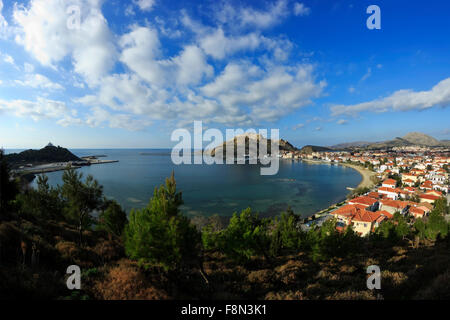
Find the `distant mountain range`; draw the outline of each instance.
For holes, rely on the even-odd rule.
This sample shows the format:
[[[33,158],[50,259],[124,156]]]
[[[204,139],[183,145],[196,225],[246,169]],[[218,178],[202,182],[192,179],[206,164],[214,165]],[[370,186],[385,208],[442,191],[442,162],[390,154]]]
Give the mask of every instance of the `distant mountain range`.
[[[360,141],[349,143],[342,143],[329,147],[335,150],[340,150],[361,148],[366,149],[381,149],[397,147],[418,145],[416,146],[426,146],[430,147],[439,146],[445,146],[450,147],[450,140],[442,140],[440,141],[428,135],[418,132],[411,132],[402,137],[396,137],[395,139],[386,141],[378,142],[370,142]]]
[[[14,167],[19,165],[32,164],[49,163],[58,162],[83,161],[68,150],[68,149],[60,147],[61,146],[56,147],[50,144],[45,147],[39,150],[33,150],[31,149],[18,153],[9,154],[5,155],[5,158],[8,163]]]

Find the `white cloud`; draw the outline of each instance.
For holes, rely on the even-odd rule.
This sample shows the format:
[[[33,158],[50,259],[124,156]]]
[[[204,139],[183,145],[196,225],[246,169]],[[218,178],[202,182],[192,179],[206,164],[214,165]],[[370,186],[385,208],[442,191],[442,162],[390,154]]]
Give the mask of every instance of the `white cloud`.
[[[210,32],[202,29],[198,36],[198,41],[201,48],[209,55],[216,59],[223,59],[238,52],[246,51],[265,50],[270,50],[278,60],[285,60],[292,47],[292,43],[286,39],[270,39],[256,32],[253,32],[242,35],[233,36],[225,34],[223,29],[220,27]]]
[[[351,87],[350,86],[348,90],[349,92],[350,93],[354,93],[356,89],[352,86]]]
[[[294,4],[294,14],[297,16],[305,16],[310,14],[311,10],[311,9],[307,7],[302,3],[298,3],[298,2]]]
[[[67,19],[65,0],[31,0],[27,5],[17,5],[14,10],[14,19],[19,27],[16,42],[22,45],[40,64],[65,73],[66,61],[72,62],[72,68],[62,80],[83,89],[82,79],[91,88],[72,100],[87,107],[88,112],[79,117],[75,114],[62,114],[57,123],[63,126],[77,125],[108,126],[113,128],[142,129],[150,125],[152,120],[164,120],[168,123],[185,123],[194,120],[244,126],[275,121],[299,108],[311,104],[313,99],[321,95],[326,82],[316,80],[313,64],[284,64],[294,44],[284,37],[267,37],[259,30],[279,23],[290,14],[285,0],[279,0],[261,9],[242,7],[233,8],[224,23],[212,26],[205,26],[191,19],[185,14],[179,19],[155,20],[154,26],[147,22],[145,26],[131,25],[125,33],[114,36],[108,28],[108,23],[101,12],[102,0],[70,0],[82,8],[80,29],[70,30],[66,27]],[[25,64],[23,79],[15,81],[20,85],[42,89],[64,89],[61,85],[54,83],[42,74],[33,74],[34,66]],[[176,53],[163,47],[160,36],[171,37],[168,33],[186,36]],[[152,10],[155,1],[134,1],[141,10]],[[252,57],[217,61],[252,50]],[[111,72],[117,62],[121,67]],[[216,59],[215,69],[209,62]],[[186,28],[193,30],[195,35],[188,33]]]
[[[372,69],[369,67],[367,70],[367,71],[360,80],[360,81],[364,81],[369,78],[372,74]]]
[[[198,46],[190,45],[184,48],[180,55],[173,60],[178,67],[177,74],[176,78],[178,83],[183,85],[190,84],[197,84],[202,80],[204,76],[209,77],[213,75],[214,69],[207,63],[206,58],[202,50],[197,47]]]
[[[30,73],[34,72],[34,68],[35,69],[33,65],[29,63],[24,63],[24,70],[26,73]]]
[[[120,60],[133,71],[149,83],[153,85],[162,86],[170,86],[176,84],[186,85],[197,83],[202,80],[204,76],[208,77],[212,75],[214,71],[212,67],[207,63],[206,58],[202,50],[194,45],[186,45],[177,57],[163,59],[161,55],[161,43],[160,43],[157,30],[147,27],[135,27],[132,31],[122,36],[120,40],[120,44],[123,49]]]
[[[169,121],[176,121],[180,123],[195,120],[202,120],[206,123],[213,122],[217,123],[247,126],[266,121],[275,121],[301,107],[310,104],[312,98],[320,96],[326,82],[316,82],[313,74],[314,68],[309,65],[300,65],[293,67],[286,67],[278,66],[265,70],[248,62],[229,63],[221,74],[204,86],[191,89],[182,84],[183,76],[177,75],[181,86],[169,87],[156,85],[143,79],[137,74],[116,74],[103,78],[100,90],[94,94],[85,96],[75,101],[87,106],[99,108],[106,111],[105,106],[119,112],[125,112],[151,120],[163,119]],[[99,125],[99,121],[90,120],[90,125]],[[186,80],[190,73],[186,71]],[[176,59],[169,60],[176,64]],[[183,53],[176,57],[184,57]],[[187,65],[189,70],[193,66]]]
[[[337,121],[337,124],[342,125],[343,125],[348,123],[348,121],[349,120],[341,119]]]
[[[34,88],[36,88],[54,90],[60,90],[64,89],[60,84],[52,82],[52,81],[45,76],[40,74],[28,74],[25,76],[25,80],[15,80],[16,83],[22,86]]]
[[[314,68],[310,65],[298,65],[294,67],[276,66],[267,70],[258,70],[258,67],[251,64],[244,64],[238,65],[230,64],[216,80],[202,88],[203,93],[218,101],[226,109],[233,109],[245,111],[253,122],[268,121],[275,121],[297,109],[312,103],[311,99],[320,96],[324,87],[327,85],[325,81],[315,82],[313,72]],[[240,78],[240,81],[233,81]]]
[[[45,118],[57,118],[63,116],[68,112],[68,108],[64,102],[46,99],[39,96],[36,101],[22,100],[14,100],[10,101],[0,100],[0,111],[5,111],[13,114],[20,117],[30,117],[36,121]]]
[[[229,55],[241,50],[252,50],[257,49],[261,42],[260,36],[255,33],[251,33],[243,36],[233,37],[226,37],[222,28],[219,28],[212,33],[205,36],[200,37],[200,45],[205,52],[213,57],[217,59],[222,59]]]
[[[0,39],[7,39],[10,33],[10,28],[7,22],[2,13],[3,9],[3,2],[4,1],[0,0]]]
[[[220,9],[216,10],[217,14],[216,15],[218,20],[222,23],[230,25],[232,27],[254,27],[262,29],[271,27],[282,22],[284,18],[288,16],[289,12],[286,0],[279,0],[267,6],[266,10],[259,10],[249,7],[240,7],[236,8],[227,3],[224,4]]]
[[[85,122],[81,119],[66,115],[65,117],[57,121],[57,125],[58,124],[62,126],[65,127],[76,125],[83,125]]]
[[[57,63],[67,56],[72,57],[75,71],[84,76],[89,83],[93,84],[113,66],[115,59],[115,46],[105,18],[101,12],[101,0],[72,0],[71,4],[83,9],[79,28],[69,29],[67,23],[70,15],[66,13],[67,7],[65,1],[55,0],[31,0],[27,7],[21,5],[15,6],[13,16],[15,21],[19,27],[16,37],[16,42],[24,46],[42,65],[55,68]]]
[[[441,81],[430,90],[426,91],[398,90],[388,97],[352,105],[336,105],[331,107],[332,115],[339,115],[346,114],[351,115],[356,115],[361,112],[366,111],[378,112],[397,111],[422,110],[438,106],[445,107],[450,105],[450,77]]]
[[[100,107],[93,107],[91,115],[87,116],[86,123],[91,126],[94,127],[102,126],[104,124],[108,124],[109,127],[114,128],[119,128],[126,129],[132,131],[138,131],[148,127],[151,123],[150,121],[142,119],[136,119],[127,114],[113,114]]]
[[[230,92],[230,91],[241,87],[249,81],[249,77],[255,76],[261,72],[260,68],[256,66],[252,65],[247,65],[236,63],[229,63],[220,75],[216,77],[214,81],[209,83],[201,88],[202,92],[206,95],[212,97],[216,96],[222,93]]]
[[[121,37],[119,43],[123,50],[119,59],[133,71],[147,81],[153,83],[159,83],[161,84],[165,82],[163,71],[163,66],[156,60],[160,57],[161,45],[156,31],[157,30],[145,27],[136,27],[135,29]]]
[[[305,127],[305,124],[301,123],[298,124],[293,127],[293,131],[294,130],[300,129]]]
[[[143,11],[150,11],[153,9],[155,2],[155,0],[135,0],[136,5]]]
[[[13,57],[7,54],[4,54],[3,56],[3,60],[7,63],[14,65],[15,63]]]

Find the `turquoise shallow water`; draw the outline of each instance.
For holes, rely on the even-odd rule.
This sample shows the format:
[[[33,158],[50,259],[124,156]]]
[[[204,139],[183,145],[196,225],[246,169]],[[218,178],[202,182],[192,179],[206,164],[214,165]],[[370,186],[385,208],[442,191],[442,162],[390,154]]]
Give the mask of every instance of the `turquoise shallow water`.
[[[108,150],[96,149],[73,149],[72,152],[78,156],[95,155],[107,155],[106,159],[120,160],[118,163],[95,165],[78,169],[85,175],[92,174],[104,187],[105,195],[118,201],[127,210],[144,207],[148,203],[155,187],[163,183],[174,169],[178,189],[182,191],[185,204],[182,210],[188,215],[208,215],[216,214],[228,216],[249,206],[263,215],[276,215],[289,206],[297,213],[307,216],[343,199],[348,192],[345,187],[356,187],[361,180],[360,174],[353,169],[341,166],[324,164],[310,164],[288,160],[280,160],[280,169],[276,176],[261,176],[259,165],[175,165],[171,162],[170,150],[160,149],[112,149]],[[55,186],[61,183],[62,172],[47,173],[50,184]]]

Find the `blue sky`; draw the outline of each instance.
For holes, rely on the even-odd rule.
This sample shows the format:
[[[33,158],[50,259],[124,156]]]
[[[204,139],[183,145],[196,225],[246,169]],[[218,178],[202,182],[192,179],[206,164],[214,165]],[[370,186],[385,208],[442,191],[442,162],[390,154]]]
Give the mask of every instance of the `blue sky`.
[[[449,2],[435,0],[423,1],[331,1],[315,0],[293,1],[172,1],[150,0],[117,1],[83,0],[42,0],[20,1],[0,0],[0,145],[6,148],[39,148],[49,142],[72,148],[173,147],[170,136],[175,128],[192,128],[194,120],[202,120],[205,128],[280,128],[280,136],[299,146],[307,144],[328,145],[359,140],[380,141],[418,130],[440,139],[450,139],[450,37]],[[377,4],[381,10],[381,30],[369,30],[366,26],[367,6]],[[77,8],[80,13],[79,25],[76,18]]]

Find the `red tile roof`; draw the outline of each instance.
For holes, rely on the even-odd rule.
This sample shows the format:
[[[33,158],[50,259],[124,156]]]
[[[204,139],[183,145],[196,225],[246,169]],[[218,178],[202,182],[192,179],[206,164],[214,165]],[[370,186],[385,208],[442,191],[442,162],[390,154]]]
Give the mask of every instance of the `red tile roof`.
[[[422,209],[416,207],[412,207],[409,209],[409,213],[416,217],[417,216],[423,216],[425,213],[426,212]]]
[[[346,216],[350,217],[354,215],[357,212],[361,211],[365,211],[366,206],[358,204],[347,204],[349,205],[345,205],[330,213],[332,214]]]
[[[351,204],[360,204],[366,206],[370,206],[374,204],[377,200],[371,197],[367,196],[359,196],[359,197],[352,199],[348,202]]]
[[[398,193],[397,189],[386,187],[379,187],[378,190],[378,192],[383,191],[387,192]]]
[[[406,201],[397,200],[383,199],[385,200],[380,200],[380,201],[383,206],[387,206],[399,209],[403,209],[409,205],[410,205],[410,203]]]
[[[429,194],[422,194],[418,196],[423,199],[433,200],[436,200],[440,198],[440,197],[435,195]]]
[[[377,211],[379,214],[380,212],[380,214],[385,216],[389,219],[393,218],[393,215],[387,211],[383,210],[379,211]]]
[[[394,185],[394,187],[395,187],[397,183],[396,180],[392,179],[387,179],[381,184],[386,185]]]
[[[376,221],[380,219],[380,215],[381,216],[379,212],[374,212],[367,211],[363,212],[357,212],[353,218],[352,219],[353,221],[364,222],[369,222],[371,223]]]

